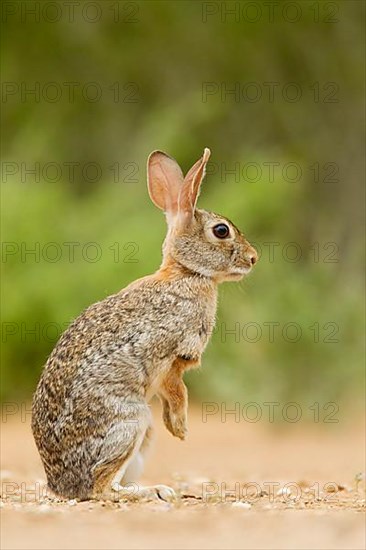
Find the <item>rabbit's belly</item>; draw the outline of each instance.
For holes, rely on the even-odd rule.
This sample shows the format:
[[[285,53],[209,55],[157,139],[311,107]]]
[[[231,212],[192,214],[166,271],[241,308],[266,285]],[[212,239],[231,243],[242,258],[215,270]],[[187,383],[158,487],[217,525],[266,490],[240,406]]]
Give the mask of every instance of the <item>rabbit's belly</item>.
[[[146,389],[145,399],[148,402],[158,393],[162,382],[170,368],[172,364],[172,359],[167,360],[162,363],[159,363],[157,370],[157,374],[152,378],[149,385]]]

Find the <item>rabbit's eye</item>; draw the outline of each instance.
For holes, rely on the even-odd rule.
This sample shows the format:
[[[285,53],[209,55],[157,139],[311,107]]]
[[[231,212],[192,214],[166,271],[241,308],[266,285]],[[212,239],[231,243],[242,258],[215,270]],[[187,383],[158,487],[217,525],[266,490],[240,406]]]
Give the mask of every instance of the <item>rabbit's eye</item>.
[[[217,224],[217,225],[213,227],[213,232],[216,238],[223,239],[229,236],[230,232],[229,228],[226,224],[220,223],[222,224]]]

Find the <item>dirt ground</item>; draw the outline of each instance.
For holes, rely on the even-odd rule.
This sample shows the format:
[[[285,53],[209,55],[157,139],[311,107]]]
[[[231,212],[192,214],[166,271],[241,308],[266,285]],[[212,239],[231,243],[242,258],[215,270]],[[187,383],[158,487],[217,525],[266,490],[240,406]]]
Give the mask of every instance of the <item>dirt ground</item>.
[[[1,548],[6,549],[220,549],[342,549],[353,550],[365,548],[365,479],[361,473],[364,468],[364,426],[359,421],[330,424],[288,424],[279,426],[263,422],[252,423],[245,421],[235,422],[234,417],[228,417],[224,424],[216,414],[203,423],[200,408],[191,408],[189,415],[189,437],[184,443],[174,438],[163,427],[158,408],[154,407],[156,435],[142,481],[147,484],[164,483],[174,488],[179,496],[175,503],[167,503],[159,500],[151,502],[62,502],[47,494],[43,469],[31,436],[28,414],[7,416],[1,424],[1,473],[2,481],[1,520]]]

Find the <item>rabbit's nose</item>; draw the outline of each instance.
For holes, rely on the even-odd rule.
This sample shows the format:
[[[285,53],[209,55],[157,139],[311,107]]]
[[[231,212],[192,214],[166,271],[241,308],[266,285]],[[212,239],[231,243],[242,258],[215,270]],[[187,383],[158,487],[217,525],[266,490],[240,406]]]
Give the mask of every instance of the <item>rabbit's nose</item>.
[[[246,254],[246,259],[253,265],[257,262],[258,258],[258,255],[254,248],[251,248]]]

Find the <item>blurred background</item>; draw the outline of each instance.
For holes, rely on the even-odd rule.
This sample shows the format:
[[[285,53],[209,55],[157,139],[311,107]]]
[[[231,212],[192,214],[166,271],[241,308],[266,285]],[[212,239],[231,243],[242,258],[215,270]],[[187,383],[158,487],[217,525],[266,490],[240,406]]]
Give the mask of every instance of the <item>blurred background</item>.
[[[30,399],[44,364],[63,329],[86,307],[158,268],[166,221],[149,200],[146,185],[146,158],[153,149],[162,149],[177,159],[185,173],[208,146],[213,153],[198,205],[217,211],[233,220],[260,252],[261,260],[246,281],[221,286],[217,326],[203,360],[203,368],[186,376],[192,400],[258,401],[344,404],[343,414],[357,412],[362,396],[364,376],[364,238],[364,117],[364,3],[356,1],[330,3],[202,2],[180,1],[107,2],[82,2],[72,10],[60,3],[4,2],[2,41],[2,271],[2,400]]]

